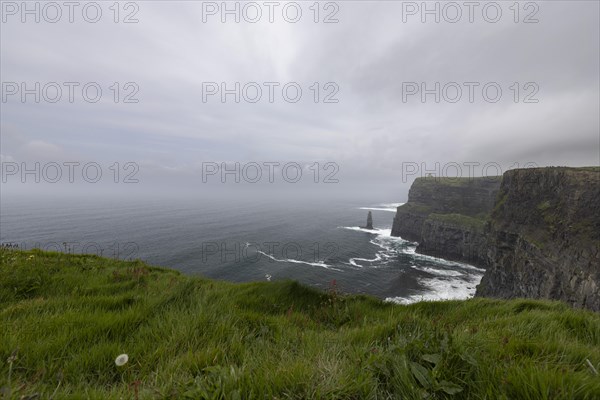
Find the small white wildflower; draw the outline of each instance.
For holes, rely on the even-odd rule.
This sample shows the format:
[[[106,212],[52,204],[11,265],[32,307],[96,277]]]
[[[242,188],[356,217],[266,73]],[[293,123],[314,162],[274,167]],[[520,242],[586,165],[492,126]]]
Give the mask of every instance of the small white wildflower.
[[[271,281],[272,276],[270,274],[266,274],[265,276],[267,280],[267,281]]]
[[[115,360],[115,364],[119,367],[125,365],[128,361],[128,355],[126,354],[120,354]]]

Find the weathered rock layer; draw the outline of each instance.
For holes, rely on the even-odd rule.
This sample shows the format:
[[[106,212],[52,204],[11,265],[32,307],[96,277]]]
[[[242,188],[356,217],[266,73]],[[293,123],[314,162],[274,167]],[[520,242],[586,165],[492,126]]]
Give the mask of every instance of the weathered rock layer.
[[[482,219],[473,218],[458,214],[430,214],[423,224],[421,232],[421,239],[417,248],[417,252],[446,259],[465,262],[485,268],[487,267],[486,243],[484,233],[484,223]]]
[[[392,229],[392,236],[399,236],[407,240],[420,242],[416,250],[420,253],[466,262],[485,267],[487,262],[483,232],[485,219],[492,209],[500,184],[500,177],[468,178],[444,178],[428,177],[416,179],[410,189],[407,203],[398,207]]]
[[[504,174],[497,201],[485,230],[488,268],[477,290],[477,296],[505,298],[541,298],[562,300],[574,306],[600,311],[600,168],[540,168],[508,171]]]
[[[477,296],[504,298],[539,298],[560,300],[577,307],[600,311],[600,167],[578,168],[557,167],[513,170],[506,172],[501,180],[488,178],[459,179],[419,178],[411,186],[408,203],[398,207],[391,234],[419,243],[417,252],[470,263],[485,268],[486,272],[477,290]]]

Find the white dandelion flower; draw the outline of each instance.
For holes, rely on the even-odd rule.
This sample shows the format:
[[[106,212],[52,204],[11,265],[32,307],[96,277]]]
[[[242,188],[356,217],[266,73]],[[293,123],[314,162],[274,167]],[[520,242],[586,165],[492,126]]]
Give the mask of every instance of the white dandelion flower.
[[[126,354],[120,354],[115,360],[115,364],[119,367],[125,365],[128,361],[128,355]]]

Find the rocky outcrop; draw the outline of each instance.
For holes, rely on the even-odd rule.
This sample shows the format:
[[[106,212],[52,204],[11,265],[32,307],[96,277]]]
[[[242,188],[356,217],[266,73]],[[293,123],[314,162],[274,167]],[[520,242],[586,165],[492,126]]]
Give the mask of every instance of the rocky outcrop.
[[[485,267],[487,261],[483,236],[484,220],[492,209],[500,184],[500,177],[464,178],[445,178],[427,177],[416,179],[410,189],[407,203],[399,207],[393,222],[392,236],[398,236],[411,241],[420,242],[416,250],[420,253],[466,262]]]
[[[600,167],[580,168],[560,168],[513,169],[505,173],[501,180],[485,178],[471,179],[418,178],[411,186],[408,203],[398,207],[391,234],[419,243],[417,252],[465,262],[486,268],[486,272],[477,290],[477,296],[504,298],[528,298],[561,300],[577,307],[600,311]]]
[[[368,213],[367,219],[367,223],[365,228],[368,229],[373,229],[373,224],[372,213],[370,210]]]
[[[540,168],[508,171],[504,174],[497,201],[485,230],[488,268],[477,290],[477,296],[504,298],[540,298],[561,300],[577,307],[600,311],[600,168]]]

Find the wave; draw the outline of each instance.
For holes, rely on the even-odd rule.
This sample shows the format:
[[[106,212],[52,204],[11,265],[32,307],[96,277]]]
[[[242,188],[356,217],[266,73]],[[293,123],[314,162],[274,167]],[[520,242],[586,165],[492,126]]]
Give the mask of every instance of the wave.
[[[413,265],[410,267],[416,270],[425,272],[429,273],[433,275],[444,276],[453,277],[464,276],[465,274],[455,270],[447,270],[428,267],[420,267]]]
[[[398,206],[405,204],[406,203],[383,203],[385,204],[381,204],[371,207],[359,207],[359,209],[368,210],[382,211],[395,212]]]
[[[356,263],[356,261],[362,261],[371,263],[374,262],[381,261],[382,259],[381,255],[376,253],[376,257],[373,259],[360,258],[356,257],[357,258],[351,258],[347,264],[350,265],[355,266],[353,267],[363,268],[363,266]]]
[[[305,264],[307,265],[320,267],[341,272],[343,272],[343,270],[338,269],[330,265],[329,265],[322,261],[318,262],[310,262],[301,260],[289,259],[278,259],[271,255],[262,251],[258,250],[257,249],[257,253],[259,253],[275,261],[279,262],[283,262],[301,264]]]
[[[421,259],[430,261],[447,266],[457,266],[466,269],[477,271],[482,273],[485,272],[485,269],[473,266],[473,265],[457,261],[452,261],[437,257],[421,254],[416,252],[416,246],[408,248],[404,251],[405,254],[409,254],[417,259]]]
[[[471,298],[475,295],[476,287],[481,280],[483,274],[467,276],[465,279],[446,279],[437,277],[429,279],[418,279],[419,283],[426,287],[426,291],[422,293],[407,296],[389,297],[384,301],[400,304],[411,304],[416,302],[425,301],[463,300]]]
[[[359,227],[340,227],[353,231],[369,233],[373,235],[370,243],[380,248],[373,259],[361,258],[351,258],[347,264],[360,268],[380,268],[395,260],[400,255],[409,256],[411,260],[430,263],[437,267],[418,265],[410,265],[412,269],[434,275],[430,278],[422,277],[416,279],[423,289],[418,293],[406,296],[388,297],[386,301],[402,304],[408,304],[420,301],[463,300],[474,296],[477,284],[479,284],[485,270],[463,262],[452,261],[437,257],[416,253],[418,244],[398,237],[391,236],[391,229],[377,228],[370,230]]]
[[[369,207],[359,207],[359,209],[364,210],[384,211],[391,212],[396,212],[396,209],[394,208],[387,208]]]
[[[368,242],[382,249],[375,254],[375,258],[370,259],[366,258],[354,257],[348,260],[345,264],[355,267],[362,268],[366,266],[358,263],[359,262],[367,263],[369,268],[380,268],[385,266],[388,264],[389,260],[395,258],[399,252],[398,246],[410,244],[411,243],[399,237],[391,236],[391,228],[375,228],[371,230],[360,227],[352,226],[348,226],[339,228],[344,229],[372,234],[373,238]]]
[[[381,238],[383,238],[397,242],[408,243],[413,243],[399,237],[393,236],[391,234],[391,228],[379,228],[367,229],[363,227],[353,226],[342,226],[338,229],[344,229],[369,233],[376,235]]]
[[[337,227],[340,228],[357,231],[374,234],[377,234],[379,230],[379,229],[376,228],[372,229],[368,229],[361,227]]]

